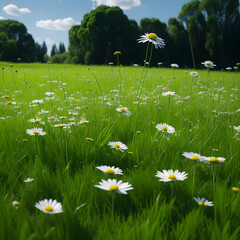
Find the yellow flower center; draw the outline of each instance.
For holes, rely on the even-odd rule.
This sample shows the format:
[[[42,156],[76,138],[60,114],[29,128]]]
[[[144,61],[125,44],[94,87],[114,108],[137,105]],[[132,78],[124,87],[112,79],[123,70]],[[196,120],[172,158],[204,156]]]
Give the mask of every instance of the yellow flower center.
[[[206,208],[207,204],[206,203],[203,204]]]
[[[62,128],[66,126],[65,124],[61,124],[57,125],[57,127]]]
[[[201,206],[204,204],[202,202],[198,202],[198,205]]]
[[[206,65],[211,65],[211,63],[210,62],[206,62]]]
[[[128,152],[129,155],[133,155],[133,152]]]
[[[106,169],[105,173],[110,174],[114,174],[116,172],[112,169]]]
[[[47,206],[43,209],[48,212],[52,212],[54,210],[53,207],[49,206]]]
[[[167,131],[167,126],[163,126],[162,129],[163,131]]]
[[[240,189],[236,187],[232,187],[232,191],[238,192],[239,190]]]
[[[116,148],[120,148],[120,145],[116,143],[114,144]]]
[[[211,162],[219,162],[219,159],[217,158],[213,157],[208,160]]]
[[[120,51],[116,51],[115,50],[114,55],[120,55],[122,53]]]
[[[176,176],[174,174],[170,174],[168,177],[168,179],[176,179]]]
[[[118,191],[119,188],[117,187],[119,186],[113,185],[112,184],[109,188],[110,191]]]
[[[32,132],[34,133],[33,134],[37,135],[41,133],[40,132],[36,130]]]
[[[80,120],[80,123],[83,123],[87,120]]]
[[[12,104],[12,101],[8,101],[8,102],[5,103],[7,104]]]
[[[120,111],[125,113],[126,111],[126,109],[124,108],[120,108]]]
[[[140,134],[141,132],[142,131],[137,131],[137,134]]]
[[[148,38],[155,41],[157,39],[157,35],[155,33],[151,33],[147,35]]]
[[[90,141],[94,140],[92,139],[88,137],[87,136],[86,140]]]
[[[19,202],[15,200],[16,201],[14,201],[11,203],[15,206],[19,204]]]
[[[34,122],[38,124],[41,122],[39,119],[36,119]]]
[[[26,139],[21,140],[24,142],[25,142],[29,141]]]
[[[199,157],[195,155],[194,155],[190,158],[193,160],[199,160]]]

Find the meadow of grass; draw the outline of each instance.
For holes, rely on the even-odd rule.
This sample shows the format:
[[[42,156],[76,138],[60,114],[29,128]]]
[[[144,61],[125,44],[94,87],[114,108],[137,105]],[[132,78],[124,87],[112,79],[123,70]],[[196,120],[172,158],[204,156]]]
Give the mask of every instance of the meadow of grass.
[[[232,187],[239,187],[240,165],[240,157],[238,131],[233,128],[240,125],[239,83],[240,77],[239,72],[214,71],[198,70],[200,78],[190,76],[191,69],[150,68],[146,73],[142,74],[142,67],[92,66],[41,64],[14,64],[11,68],[9,63],[2,63],[0,82],[0,194],[0,239],[17,239],[21,240],[46,239],[215,239],[228,239],[232,240],[240,238],[240,198],[238,192],[232,191]],[[116,194],[112,211],[112,193],[95,187],[103,179],[109,178],[131,183],[133,189],[126,194]],[[42,199],[55,199],[62,204],[63,212],[59,214],[46,214],[35,208],[35,204]],[[166,168],[188,173],[188,178],[183,181],[162,182],[154,175]],[[182,152],[193,152],[209,157],[225,157],[225,162],[212,164],[185,159]],[[108,175],[95,168],[101,165],[115,166],[123,170],[123,175]],[[157,123],[166,123],[174,127],[176,131],[173,135],[156,130]],[[120,141],[127,145],[128,149],[122,152],[108,146],[109,141]],[[35,127],[44,128],[45,136],[30,136],[26,131]],[[203,197],[213,202],[214,206],[200,206],[192,197]],[[132,114],[128,116],[115,110],[121,106],[126,107]],[[165,91],[173,91],[176,95],[168,96],[161,96]],[[66,124],[66,128],[54,127],[58,124]],[[40,120],[41,124],[30,121],[30,119]],[[19,201],[19,205],[13,206],[12,201]],[[47,92],[54,92],[54,95],[46,96]],[[31,182],[23,182],[28,178],[33,178]]]

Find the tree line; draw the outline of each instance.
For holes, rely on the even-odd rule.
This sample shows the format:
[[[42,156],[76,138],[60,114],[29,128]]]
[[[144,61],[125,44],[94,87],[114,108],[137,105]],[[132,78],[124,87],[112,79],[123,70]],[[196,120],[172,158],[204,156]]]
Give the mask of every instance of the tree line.
[[[38,62],[43,63],[49,60],[56,60],[56,55],[60,55],[66,52],[64,44],[60,42],[59,47],[54,44],[51,51],[50,56],[47,55],[47,46],[45,42],[41,44],[35,42],[31,34],[27,33],[27,30],[24,24],[14,20],[0,20],[0,61],[18,61],[20,60],[24,62]]]
[[[200,67],[202,61],[211,60],[221,67],[232,66],[239,62],[240,50],[240,25],[239,0],[193,0],[183,6],[177,18],[170,18],[167,23],[162,22],[156,18],[142,18],[139,24],[134,20],[129,19],[119,7],[110,7],[102,5],[85,15],[80,25],[73,26],[69,31],[69,45],[67,53],[64,44],[60,43],[59,48],[54,44],[51,51],[50,58],[47,54],[47,47],[45,41],[41,44],[35,42],[23,24],[13,20],[0,20],[0,60],[5,61],[15,61],[20,58],[25,62],[45,62],[49,60],[58,63],[95,64],[105,64],[116,61],[116,57],[112,54],[116,51],[121,51],[120,62],[125,65],[138,64],[142,65],[145,57],[146,48],[146,44],[138,44],[137,39],[144,33],[155,33],[165,41],[166,45],[164,49],[154,51],[152,58],[151,65],[156,66],[158,62],[163,62],[166,67],[172,63],[176,63],[183,67]]]
[[[154,51],[152,61],[153,65],[162,62],[166,65],[176,62],[183,67],[200,67],[202,61],[209,59],[213,61],[219,66],[231,66],[236,64],[240,56],[240,25],[239,0],[205,0],[197,1],[191,1],[183,6],[178,18],[170,18],[167,24],[155,18],[143,18],[138,26],[136,21],[128,19],[121,9],[117,7],[100,6],[89,13],[85,15],[80,25],[76,25],[71,28],[69,32],[69,58],[71,62],[83,64],[104,64],[115,60],[113,53],[117,50],[122,52],[121,59],[121,64],[143,64],[146,50],[146,45],[142,44],[137,44],[137,40],[141,34],[153,32],[165,40],[166,46],[163,50]]]

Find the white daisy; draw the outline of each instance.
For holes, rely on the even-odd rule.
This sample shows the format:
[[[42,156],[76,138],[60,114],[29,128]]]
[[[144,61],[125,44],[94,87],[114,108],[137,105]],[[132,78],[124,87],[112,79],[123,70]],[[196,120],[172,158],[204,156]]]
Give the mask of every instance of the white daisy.
[[[43,100],[34,100],[32,101],[33,105],[35,103],[41,104],[44,103]]]
[[[183,154],[182,155],[186,158],[196,161],[198,161],[203,157],[201,155],[196,153],[190,152],[183,152]]]
[[[210,201],[206,200],[208,199],[197,197],[198,198],[194,197],[194,199],[198,204],[200,206],[206,206],[204,207],[209,206],[214,206],[214,204]]]
[[[23,181],[26,183],[28,183],[34,181],[34,179],[32,178],[28,178]]]
[[[199,77],[198,73],[194,71],[195,72],[190,72],[190,75],[195,78],[199,78]]]
[[[81,120],[80,120],[79,124],[85,124],[90,122],[84,119],[83,119]]]
[[[175,132],[175,128],[165,123],[161,123],[156,125],[157,130],[164,132],[166,132],[172,134]]]
[[[54,125],[54,127],[61,128],[67,128],[67,124],[58,124]]]
[[[162,96],[170,96],[175,95],[175,92],[167,91],[168,92],[164,92],[163,91]]]
[[[211,163],[215,163],[224,162],[225,160],[225,158],[221,157],[202,157],[201,160],[202,162]]]
[[[27,134],[32,135],[32,136],[35,135],[36,136],[37,135],[42,136],[46,134],[46,132],[44,132],[42,128],[34,128],[32,129],[27,129]]]
[[[233,69],[231,67],[227,67],[226,69],[227,71],[231,71]]]
[[[179,65],[174,63],[170,65],[172,68],[179,68]]]
[[[127,194],[127,191],[133,189],[132,185],[127,182],[125,183],[122,182],[122,180],[118,181],[115,179],[109,179],[106,181],[107,180],[102,180],[102,182],[99,182],[99,185],[94,185],[94,186],[104,190],[109,191],[116,192],[122,194]]]
[[[212,61],[210,61],[208,60],[201,63],[207,68],[212,68],[216,66]]]
[[[156,49],[159,48],[165,48],[163,47],[167,44],[165,44],[163,39],[157,36],[157,34],[153,33],[145,33],[144,35],[140,36],[139,40],[138,38],[138,43],[143,43],[148,42],[152,43],[155,47]]]
[[[121,169],[117,168],[113,167],[115,166],[109,167],[111,166],[107,166],[103,165],[105,166],[97,166],[96,168],[102,171],[107,174],[116,174],[121,175],[123,174]]]
[[[128,149],[128,147],[126,145],[119,141],[115,142],[108,142],[108,145],[112,148],[116,148],[114,149],[119,150],[123,152],[123,151]]]
[[[63,212],[62,208],[62,204],[58,202],[55,200],[49,199],[51,200],[44,199],[46,200],[42,200],[35,204],[35,207],[42,211],[43,212],[49,214],[54,214],[61,213]]]
[[[188,173],[183,172],[179,172],[178,170],[173,171],[172,169],[168,170],[169,171],[165,170],[161,171],[163,172],[157,171],[156,177],[160,178],[159,182],[160,181],[167,182],[179,180],[180,181],[184,181],[187,177]]]
[[[240,132],[240,126],[234,126],[234,129],[238,132]]]
[[[127,110],[129,109],[126,107],[118,107],[120,108],[116,108],[116,111],[123,113],[123,114],[128,116],[131,115],[131,112]]]

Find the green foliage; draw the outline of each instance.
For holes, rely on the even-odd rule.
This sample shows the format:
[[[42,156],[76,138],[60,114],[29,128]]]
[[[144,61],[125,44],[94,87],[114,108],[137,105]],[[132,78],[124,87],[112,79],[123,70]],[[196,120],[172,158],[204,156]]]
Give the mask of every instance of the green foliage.
[[[68,58],[69,57],[68,52],[64,52],[60,54],[56,54],[49,59],[52,63],[62,63],[66,62],[66,61]]]

